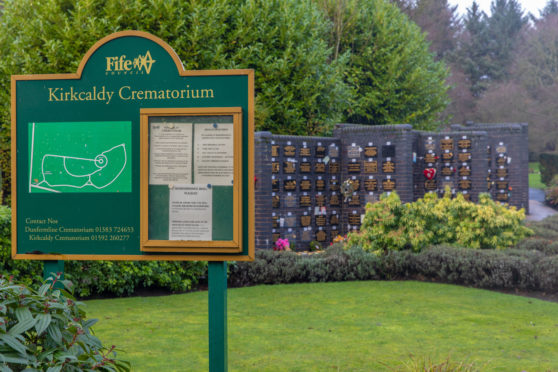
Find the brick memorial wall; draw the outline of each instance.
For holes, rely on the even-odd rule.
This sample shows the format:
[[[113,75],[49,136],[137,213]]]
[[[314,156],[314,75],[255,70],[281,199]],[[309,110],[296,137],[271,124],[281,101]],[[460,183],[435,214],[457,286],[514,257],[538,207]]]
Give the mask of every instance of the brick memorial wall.
[[[306,250],[311,241],[317,241],[326,247],[335,236],[359,229],[366,204],[376,202],[382,193],[396,191],[404,203],[416,200],[428,192],[435,192],[442,196],[447,186],[453,195],[460,193],[467,199],[477,202],[479,192],[490,192],[494,199],[524,208],[528,208],[528,157],[526,124],[476,124],[472,126],[452,126],[452,132],[434,133],[414,131],[410,125],[369,126],[349,124],[338,124],[331,137],[312,137],[273,135],[268,132],[259,132],[255,134],[256,249],[270,249],[277,238],[288,238],[295,250]]]

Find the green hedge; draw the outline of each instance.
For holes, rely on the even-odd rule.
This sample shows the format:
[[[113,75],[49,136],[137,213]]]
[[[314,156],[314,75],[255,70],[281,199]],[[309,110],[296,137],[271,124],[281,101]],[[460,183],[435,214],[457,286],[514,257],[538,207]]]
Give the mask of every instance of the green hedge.
[[[547,185],[549,185],[554,175],[558,175],[558,154],[554,153],[541,153],[539,157],[541,177],[541,181]]]

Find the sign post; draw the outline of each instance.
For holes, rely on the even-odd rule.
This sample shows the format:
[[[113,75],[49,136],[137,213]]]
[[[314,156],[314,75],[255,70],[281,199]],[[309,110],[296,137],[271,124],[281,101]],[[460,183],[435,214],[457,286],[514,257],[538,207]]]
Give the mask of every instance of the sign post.
[[[254,136],[254,70],[228,70],[186,71],[176,53],[162,40],[146,32],[126,31],[110,35],[100,40],[86,53],[75,74],[12,75],[12,258],[45,260],[45,273],[63,271],[63,260],[203,260],[209,262],[209,304],[211,370],[226,370],[226,261],[251,261],[254,257]]]

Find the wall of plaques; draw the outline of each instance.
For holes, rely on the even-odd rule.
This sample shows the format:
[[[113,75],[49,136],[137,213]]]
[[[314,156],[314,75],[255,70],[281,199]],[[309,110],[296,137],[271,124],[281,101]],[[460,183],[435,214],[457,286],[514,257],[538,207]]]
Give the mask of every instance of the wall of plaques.
[[[367,126],[347,124],[338,124],[331,137],[308,137],[273,135],[268,132],[256,132],[256,179],[256,248],[271,249],[278,238],[288,238],[295,250],[307,250],[310,241],[316,241],[327,247],[336,236],[359,229],[367,203],[375,203],[381,194],[396,191],[403,202],[410,202],[432,192],[442,195],[448,191],[454,196],[461,193],[468,200],[477,201],[479,192],[489,192],[495,200],[524,208],[528,208],[528,174],[527,125],[513,124],[452,126],[452,132],[434,133],[413,131],[410,125]]]

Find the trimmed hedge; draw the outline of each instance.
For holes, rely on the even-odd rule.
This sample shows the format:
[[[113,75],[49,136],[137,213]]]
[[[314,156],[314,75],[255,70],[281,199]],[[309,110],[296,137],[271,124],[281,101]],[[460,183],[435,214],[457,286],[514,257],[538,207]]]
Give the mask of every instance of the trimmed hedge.
[[[554,153],[541,153],[539,157],[540,164],[541,180],[545,184],[549,185],[554,175],[558,175],[558,154]]]

